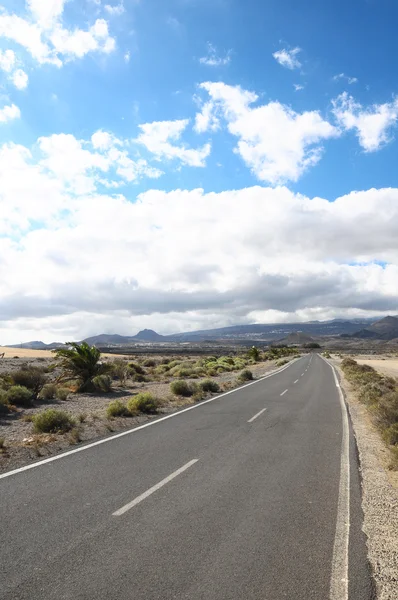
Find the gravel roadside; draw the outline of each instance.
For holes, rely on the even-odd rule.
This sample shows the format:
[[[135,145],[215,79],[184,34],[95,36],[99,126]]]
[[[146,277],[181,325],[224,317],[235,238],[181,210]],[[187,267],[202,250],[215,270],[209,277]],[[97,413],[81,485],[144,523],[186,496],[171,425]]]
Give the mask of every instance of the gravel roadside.
[[[344,390],[357,443],[360,461],[362,480],[362,506],[364,514],[363,530],[367,537],[368,556],[373,572],[378,600],[397,600],[398,594],[398,473],[388,471],[389,451],[384,444],[379,433],[371,421],[366,407],[358,401],[352,386],[347,380],[339,366],[339,361],[333,358],[331,361],[338,370]]]

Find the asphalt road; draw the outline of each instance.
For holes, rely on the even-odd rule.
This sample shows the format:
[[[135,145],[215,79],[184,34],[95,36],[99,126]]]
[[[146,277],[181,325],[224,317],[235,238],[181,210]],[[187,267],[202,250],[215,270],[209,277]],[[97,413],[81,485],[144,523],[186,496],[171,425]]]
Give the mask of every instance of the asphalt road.
[[[0,598],[10,600],[110,600],[114,599],[149,600],[323,600],[367,600],[373,596],[362,526],[359,477],[354,440],[348,424],[347,439],[344,433],[344,411],[331,367],[316,355],[299,359],[278,374],[122,436],[0,479]]]

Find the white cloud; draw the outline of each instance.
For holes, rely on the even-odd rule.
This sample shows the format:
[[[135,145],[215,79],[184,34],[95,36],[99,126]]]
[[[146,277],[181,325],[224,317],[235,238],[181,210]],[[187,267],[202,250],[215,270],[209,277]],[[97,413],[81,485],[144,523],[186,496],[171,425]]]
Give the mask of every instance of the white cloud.
[[[64,6],[67,0],[27,0],[27,5],[34,19],[40,27],[44,30],[52,28],[62,15],[64,8]]]
[[[217,67],[218,66],[224,66],[230,63],[232,50],[228,50],[224,57],[218,55],[216,47],[208,41],[207,46],[207,55],[199,59],[199,62],[204,65]]]
[[[115,5],[111,5],[107,4],[104,8],[107,13],[114,16],[118,16],[122,15],[125,11],[125,8],[122,1],[121,3]]]
[[[99,129],[91,137],[89,141],[79,140],[70,134],[56,134],[46,137],[39,138],[38,145],[41,153],[41,157],[38,163],[47,175],[53,177],[62,184],[63,189],[69,193],[78,194],[87,194],[95,192],[101,184],[109,188],[119,187],[126,182],[136,182],[144,177],[157,178],[163,175],[162,171],[149,165],[147,161],[141,158],[135,159],[130,158],[127,151],[119,148],[128,145],[128,141],[120,140],[111,133]]]
[[[197,149],[187,148],[184,143],[177,144],[171,142],[179,142],[183,132],[188,126],[189,120],[166,121],[147,123],[139,126],[141,131],[136,141],[146,147],[149,152],[159,159],[178,159],[182,164],[190,166],[201,167],[205,166],[205,161],[211,152],[211,147],[209,143]]]
[[[136,197],[110,196],[97,190],[76,195],[65,183],[66,176],[57,162],[48,168],[23,146],[7,145],[0,148],[0,208],[3,229],[0,238],[0,338],[3,343],[28,339],[76,339],[105,330],[128,334],[146,326],[165,332],[242,322],[291,320],[394,311],[398,303],[398,251],[396,241],[396,223],[398,219],[398,188],[355,192],[331,202],[294,193],[284,187],[270,188],[257,186],[239,190],[207,194],[200,190],[148,191]],[[81,152],[83,147],[70,140],[68,144],[91,169],[94,160]],[[56,145],[53,139],[45,142],[47,152]],[[24,236],[18,240],[16,228],[26,230]],[[109,180],[109,171],[98,169],[104,178]],[[389,263],[384,269],[375,260]],[[231,262],[231,238],[235,257]]]
[[[107,150],[116,145],[122,145],[123,142],[110,133],[102,130],[97,130],[91,137],[91,141],[94,149]]]
[[[0,16],[0,37],[12,40],[26,49],[31,55],[31,56],[41,64],[46,63],[51,63],[61,67],[62,62],[55,54],[54,50],[51,49],[47,43],[42,40],[43,30],[35,23],[30,22],[14,14],[10,15],[3,13]]]
[[[280,50],[273,53],[273,56],[278,63],[282,66],[292,70],[299,68],[302,66],[300,62],[297,57],[297,56],[301,51],[300,47],[296,47],[291,50],[285,49]]]
[[[355,102],[353,97],[344,92],[333,101],[333,112],[340,126],[347,130],[355,130],[362,148],[367,152],[372,152],[377,150],[390,141],[391,137],[390,130],[396,124],[398,116],[398,98],[392,102],[378,105],[373,105],[369,108],[365,108],[359,103]]]
[[[65,59],[81,58],[90,52],[97,52],[110,53],[115,49],[116,43],[109,33],[107,20],[98,19],[86,30],[76,27],[70,29],[63,24],[63,10],[66,0],[27,0],[28,17],[24,18],[18,15],[4,12],[0,15],[0,36],[11,40],[23,47],[39,64],[50,63],[60,67]]]
[[[124,55],[124,59],[125,63],[129,63],[130,61],[131,56],[130,51],[127,51]]]
[[[44,157],[40,160],[40,165],[60,182],[69,188],[74,192],[82,194],[91,192],[95,190],[95,178],[93,175],[94,171],[107,172],[110,167],[109,159],[101,154],[85,149],[83,143],[70,134],[54,134],[50,136],[39,138],[38,143],[40,149]]]
[[[7,122],[15,119],[20,118],[20,109],[14,104],[10,105],[7,105],[0,109],[0,124],[3,123],[7,123]]]
[[[113,51],[115,47],[115,40],[109,36],[107,21],[101,19],[97,19],[93,26],[87,32],[79,29],[71,31],[60,26],[56,27],[51,34],[50,38],[53,45],[57,52],[69,58],[81,58],[91,51],[98,51],[108,53]]]
[[[0,50],[0,70],[2,70],[8,73],[12,71],[15,66],[16,62],[16,58],[15,53],[11,50],[9,49],[4,51]]]
[[[8,74],[8,79],[11,80],[15,87],[20,90],[26,89],[28,82],[28,75],[21,69],[16,69],[17,63],[17,59],[14,51],[8,49],[4,51],[0,50],[0,71],[2,70]]]
[[[201,112],[198,112],[195,117],[195,121],[194,130],[198,133],[202,133],[208,131],[217,131],[220,127],[220,121],[216,114],[216,107],[214,102],[211,101],[203,103]]]
[[[333,78],[334,81],[344,80],[348,82],[350,85],[358,82],[358,79],[355,77],[350,77],[344,74],[345,73],[342,73],[335,75]]]
[[[27,88],[29,79],[27,74],[21,69],[17,69],[12,75],[12,79],[13,83],[17,89],[22,90],[26,89]]]
[[[236,151],[259,180],[275,184],[290,180],[295,181],[310,167],[314,165],[320,160],[322,153],[321,141],[340,135],[338,130],[322,118],[318,111],[312,111],[297,113],[289,107],[277,102],[273,102],[253,108],[251,106],[258,98],[256,94],[243,89],[238,86],[230,86],[220,82],[216,83],[208,82],[199,86],[210,94],[211,102],[211,115],[206,114],[197,116],[196,129],[202,132],[221,115],[227,122],[229,132],[238,138]]]
[[[304,89],[304,85],[298,84],[293,84],[295,91],[300,91]]]

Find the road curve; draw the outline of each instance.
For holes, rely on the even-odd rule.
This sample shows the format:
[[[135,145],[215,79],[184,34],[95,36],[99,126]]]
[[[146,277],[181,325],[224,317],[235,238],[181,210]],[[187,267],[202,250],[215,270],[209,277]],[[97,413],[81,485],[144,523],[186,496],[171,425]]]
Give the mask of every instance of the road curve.
[[[360,483],[354,438],[348,423],[346,444],[343,433],[345,408],[332,369],[320,356],[301,357],[281,372],[243,388],[129,434],[0,479],[1,573],[0,599],[12,600],[102,600],[109,599],[162,600],[371,600],[373,593],[362,529]]]

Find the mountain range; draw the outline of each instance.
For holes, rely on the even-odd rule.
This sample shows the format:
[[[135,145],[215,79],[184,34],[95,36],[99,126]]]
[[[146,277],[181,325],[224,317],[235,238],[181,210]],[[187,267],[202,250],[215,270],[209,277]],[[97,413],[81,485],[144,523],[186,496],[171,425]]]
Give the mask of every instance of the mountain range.
[[[314,321],[302,323],[258,324],[238,325],[214,329],[186,332],[170,335],[162,335],[150,329],[145,329],[133,336],[125,336],[117,334],[102,334],[89,337],[84,340],[91,345],[101,347],[122,346],[140,343],[175,343],[200,342],[263,341],[283,341],[290,343],[308,341],[315,337],[323,337],[328,336],[350,338],[388,341],[398,339],[398,316],[388,316],[381,319],[376,318],[345,320],[336,319],[328,321]],[[16,348],[53,349],[64,345],[56,342],[47,345],[39,340],[10,346]]]
[[[144,329],[134,336],[125,336],[106,334],[85,338],[88,343],[99,346],[114,345],[123,345],[146,342],[152,343],[167,342],[172,342],[241,341],[251,340],[256,341],[269,341],[282,340],[291,343],[297,339],[309,341],[314,337],[334,336],[357,337],[380,339],[393,339],[398,336],[396,329],[398,322],[398,317],[387,317],[380,320],[375,318],[346,320],[316,321],[302,323],[260,324],[238,325],[214,329],[193,331],[163,336],[150,329]],[[385,336],[379,338],[379,334]]]

